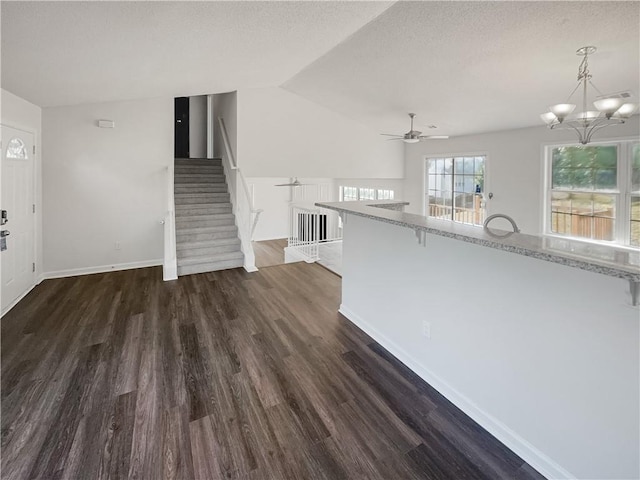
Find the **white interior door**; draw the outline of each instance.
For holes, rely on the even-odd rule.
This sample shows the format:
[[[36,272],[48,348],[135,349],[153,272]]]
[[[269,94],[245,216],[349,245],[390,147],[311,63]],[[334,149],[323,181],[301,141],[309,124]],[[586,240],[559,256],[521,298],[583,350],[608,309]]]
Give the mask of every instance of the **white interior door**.
[[[33,206],[34,202],[34,160],[33,149],[34,141],[33,134],[1,125],[2,154],[1,175],[1,203],[0,208],[7,211],[8,222],[0,228],[11,233],[6,237],[7,249],[1,252],[1,308],[3,313],[22,295],[35,285],[34,260],[34,245],[35,239]]]

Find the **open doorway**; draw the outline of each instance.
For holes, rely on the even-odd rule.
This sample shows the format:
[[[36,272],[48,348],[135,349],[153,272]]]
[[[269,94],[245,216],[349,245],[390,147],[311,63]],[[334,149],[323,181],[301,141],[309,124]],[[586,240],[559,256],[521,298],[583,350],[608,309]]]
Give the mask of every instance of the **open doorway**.
[[[208,127],[207,96],[201,95],[202,96],[180,97],[174,99],[175,104],[174,108],[175,112],[174,128],[175,136],[175,158],[207,158],[207,131]]]
[[[190,151],[189,146],[189,97],[180,97],[175,99],[175,112],[174,127],[175,137],[174,146],[175,150],[174,154],[175,158],[189,158]]]

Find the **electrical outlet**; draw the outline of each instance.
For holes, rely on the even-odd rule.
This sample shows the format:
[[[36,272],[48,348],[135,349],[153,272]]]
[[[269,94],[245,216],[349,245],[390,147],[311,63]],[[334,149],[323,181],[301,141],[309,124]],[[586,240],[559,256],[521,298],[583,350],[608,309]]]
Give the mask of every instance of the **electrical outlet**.
[[[422,333],[423,337],[428,338],[426,339],[431,339],[431,327],[430,322],[424,321],[422,323]]]
[[[121,243],[118,241],[116,241],[114,245],[115,249],[116,250],[120,250],[121,248]]]

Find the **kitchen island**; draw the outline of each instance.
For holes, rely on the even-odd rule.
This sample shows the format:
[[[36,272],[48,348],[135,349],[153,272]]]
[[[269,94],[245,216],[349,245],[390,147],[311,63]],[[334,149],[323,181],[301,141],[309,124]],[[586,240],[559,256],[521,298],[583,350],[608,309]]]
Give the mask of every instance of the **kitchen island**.
[[[404,202],[360,202],[317,203],[321,207],[338,211],[343,219],[343,279],[341,312],[520,456],[549,478],[638,478],[640,457],[640,355],[639,338],[640,312],[637,305],[640,253],[561,239],[520,234],[456,224],[401,212]]]

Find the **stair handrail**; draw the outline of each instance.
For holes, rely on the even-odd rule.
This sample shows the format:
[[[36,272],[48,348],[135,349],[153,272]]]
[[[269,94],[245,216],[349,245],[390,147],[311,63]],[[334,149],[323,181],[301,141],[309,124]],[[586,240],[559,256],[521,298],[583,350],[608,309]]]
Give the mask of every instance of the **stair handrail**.
[[[220,125],[221,134],[225,148],[226,153],[229,159],[231,169],[235,170],[240,178],[243,192],[251,208],[253,213],[261,212],[263,210],[257,210],[253,208],[253,199],[251,195],[247,184],[245,178],[237,164],[228,136],[225,123],[223,117],[217,117]]]
[[[225,154],[221,157],[225,167],[234,172],[234,175],[230,175],[229,187],[236,216],[238,219],[238,224],[243,252],[245,255],[245,269],[248,271],[256,271],[255,260],[251,243],[260,215],[264,210],[254,208],[253,199],[245,178],[237,164],[229,139],[225,123],[223,117],[218,117],[219,126],[224,146]],[[242,191],[240,195],[237,194],[237,183]],[[245,217],[244,212],[245,208],[248,211],[249,215]]]

